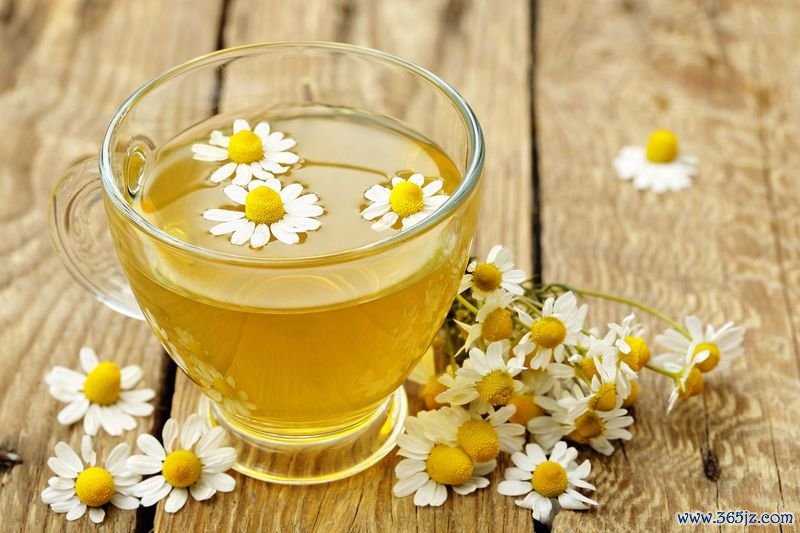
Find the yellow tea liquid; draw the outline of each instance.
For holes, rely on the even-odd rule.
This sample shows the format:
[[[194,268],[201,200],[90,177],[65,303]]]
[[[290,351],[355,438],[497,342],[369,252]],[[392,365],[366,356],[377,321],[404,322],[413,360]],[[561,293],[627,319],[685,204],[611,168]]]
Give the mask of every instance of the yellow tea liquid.
[[[206,143],[212,128],[231,136],[232,118],[201,124],[163,146],[129,202],[149,222],[182,241],[219,254],[215,260],[199,258],[133,233],[123,223],[112,220],[120,255],[138,302],[169,352],[192,379],[223,409],[228,418],[242,429],[258,434],[324,436],[356,427],[398,388],[431,342],[455,293],[466,258],[478,208],[471,201],[449,221],[392,249],[346,261],[325,256],[362,247],[397,233],[396,229],[376,233],[359,213],[368,204],[362,194],[375,183],[387,185],[394,174],[422,173],[427,179],[442,178],[445,194],[452,194],[461,178],[455,164],[437,146],[393,122],[347,110],[330,110],[279,116],[246,116],[252,127],[261,119],[298,141],[292,150],[302,158],[288,173],[275,176],[285,185],[296,182],[304,185],[304,193],[315,192],[325,210],[319,230],[308,232],[299,244],[287,245],[273,239],[262,249],[231,245],[228,236],[212,236],[208,229],[215,223],[202,218],[205,209],[234,207],[221,190],[231,181],[214,184],[207,177],[222,164],[192,159],[191,144]],[[281,264],[258,264],[258,259],[282,259]],[[319,256],[324,256],[309,267],[302,261]],[[241,265],[242,257],[254,263]]]

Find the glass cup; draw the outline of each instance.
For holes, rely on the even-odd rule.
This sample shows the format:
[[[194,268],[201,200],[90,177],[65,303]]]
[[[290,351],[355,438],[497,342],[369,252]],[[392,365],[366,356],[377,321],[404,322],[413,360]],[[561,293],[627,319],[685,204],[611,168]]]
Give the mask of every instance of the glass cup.
[[[167,71],[140,88],[123,103],[110,122],[98,157],[73,164],[54,189],[50,214],[55,245],[68,269],[85,288],[114,310],[148,322],[171,357],[204,394],[199,408],[210,426],[223,425],[238,452],[237,471],[272,482],[298,484],[326,482],[361,472],[391,451],[403,425],[408,405],[402,384],[431,343],[455,295],[476,228],[484,150],[481,129],[470,107],[452,87],[422,67],[379,51],[335,43],[272,43],[244,46],[209,54]],[[216,116],[267,116],[316,110],[356,110],[398,122],[436,145],[451,158],[462,177],[454,193],[435,213],[416,226],[365,246],[321,256],[292,258],[244,257],[203,248],[180,239],[180,231],[165,231],[149,223],[130,204],[155,161],[158,149],[189,128]]]

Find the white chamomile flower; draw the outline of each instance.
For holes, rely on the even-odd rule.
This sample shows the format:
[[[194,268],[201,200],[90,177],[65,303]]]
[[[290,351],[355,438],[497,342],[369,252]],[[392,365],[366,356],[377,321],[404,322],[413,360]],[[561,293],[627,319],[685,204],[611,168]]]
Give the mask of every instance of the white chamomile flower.
[[[224,376],[215,368],[196,357],[191,357],[191,367],[194,371],[194,375],[200,387],[207,396],[221,407],[226,413],[241,416],[250,416],[257,407],[249,401],[249,396],[245,391],[238,389],[233,376]]]
[[[667,361],[663,363],[664,369],[674,373],[673,386],[668,400],[667,413],[671,412],[679,399],[684,400],[703,393],[704,387],[704,382],[702,372],[696,364],[688,364],[682,367],[672,362]],[[691,346],[687,351],[687,359],[692,357],[694,346]]]
[[[140,503],[138,499],[132,496],[132,489],[142,477],[126,468],[129,454],[129,446],[124,443],[119,444],[110,451],[103,467],[96,466],[96,454],[93,450],[91,437],[84,434],[81,445],[81,458],[66,442],[58,442],[55,447],[55,456],[48,460],[48,467],[58,475],[48,479],[48,486],[41,494],[42,500],[56,513],[66,513],[67,520],[71,521],[82,517],[88,509],[90,520],[95,523],[101,523],[106,515],[103,506],[109,503],[120,509],[131,510],[138,508]]]
[[[498,493],[509,496],[526,496],[520,500],[516,500],[517,505],[531,510],[534,519],[545,524],[550,524],[557,512],[561,509],[584,510],[597,505],[595,501],[578,492],[577,488],[594,491],[595,487],[585,480],[590,475],[591,467],[589,459],[578,465],[576,461],[578,451],[568,446],[561,440],[554,446],[549,458],[537,444],[528,444],[524,453],[518,452],[511,456],[515,466],[506,469],[504,474],[505,478],[498,486]]]
[[[436,401],[443,404],[448,403],[452,405],[464,405],[477,400],[484,409],[490,406],[502,406],[508,404],[515,392],[519,392],[522,388],[522,383],[514,379],[524,368],[524,362],[522,358],[515,357],[511,358],[506,362],[503,358],[504,348],[502,343],[496,342],[489,344],[485,353],[478,348],[472,348],[469,352],[469,358],[462,367],[457,370],[455,378],[445,373],[439,379],[440,383],[449,388],[437,396]]]
[[[299,242],[299,234],[318,229],[321,224],[314,218],[323,214],[323,208],[317,204],[318,198],[316,194],[306,194],[301,196],[303,189],[302,185],[295,183],[282,188],[280,181],[273,177],[265,181],[257,180],[250,181],[246,189],[238,185],[230,185],[224,188],[225,195],[236,204],[243,207],[243,210],[209,209],[202,214],[205,219],[220,223],[210,228],[210,233],[215,236],[231,234],[230,242],[235,245],[243,245],[249,241],[251,247],[257,249],[262,247],[270,241],[271,235],[283,243],[291,245]]]
[[[115,363],[108,361],[99,361],[94,350],[88,347],[82,347],[79,353],[81,368],[85,373],[59,366],[54,367],[45,377],[51,395],[60,401],[69,404],[58,413],[58,421],[64,425],[70,425],[83,418],[84,433],[94,437],[101,426],[110,435],[117,436],[136,427],[135,417],[149,416],[153,411],[153,406],[148,403],[156,394],[152,389],[133,389],[143,376],[143,371],[138,365],[132,365],[121,368]]]
[[[192,149],[194,159],[202,161],[226,162],[211,174],[210,181],[218,183],[234,175],[233,183],[240,186],[247,185],[254,176],[261,180],[266,180],[274,177],[273,173],[278,174],[286,172],[291,164],[299,162],[299,157],[288,150],[297,144],[295,140],[284,136],[282,132],[270,132],[270,125],[266,121],[259,122],[252,131],[249,124],[245,119],[236,119],[233,124],[233,135],[229,137],[216,130],[211,132],[209,144],[193,144]]]
[[[467,268],[467,273],[463,276],[459,291],[461,293],[469,289],[476,300],[481,300],[492,294],[501,288],[511,293],[519,296],[525,293],[520,285],[526,278],[525,271],[516,268],[511,260],[511,254],[508,249],[500,245],[495,245],[489,252],[484,262],[472,261]]]
[[[429,216],[450,197],[445,194],[436,194],[443,188],[443,181],[439,179],[434,180],[423,187],[425,179],[420,173],[414,173],[407,180],[395,175],[391,180],[391,189],[380,185],[374,185],[364,193],[365,198],[373,202],[361,212],[362,217],[369,221],[379,219],[370,226],[376,231],[384,231],[394,226],[400,220],[403,229],[410,228]]]
[[[578,308],[576,296],[571,292],[567,292],[555,299],[551,297],[546,299],[541,312],[541,317],[535,320],[522,310],[518,310],[519,318],[525,326],[529,327],[531,331],[525,334],[514,349],[515,356],[530,357],[530,369],[545,368],[553,359],[559,363],[564,362],[564,344],[574,345],[582,329],[588,308],[585,304]]]
[[[717,368],[724,369],[728,368],[732,361],[743,353],[743,343],[745,328],[734,326],[733,322],[728,322],[718,329],[708,324],[704,329],[699,317],[694,316],[685,317],[685,323],[689,338],[673,329],[669,329],[656,337],[656,343],[668,351],[658,359],[662,360],[666,357],[675,361],[685,359],[686,364],[692,363],[702,372],[707,372]]]
[[[475,323],[471,325],[456,321],[457,325],[467,332],[467,337],[463,346],[459,349],[459,353],[472,347],[477,340],[482,339],[489,343],[494,342],[505,341],[512,336],[514,326],[512,313],[507,309],[514,299],[514,294],[498,291],[488,297],[478,311],[475,317]]]
[[[643,326],[635,322],[635,314],[631,313],[623,319],[622,324],[612,323],[608,324],[609,328],[616,336],[616,341],[615,345],[619,352],[620,361],[636,373],[647,364],[651,357],[650,349],[643,337],[645,331]]]
[[[226,473],[235,463],[236,453],[233,448],[220,446],[225,438],[225,431],[220,427],[205,431],[200,415],[194,414],[187,419],[179,433],[178,423],[172,418],[167,421],[162,432],[163,446],[153,435],[143,434],[137,438],[137,446],[143,454],[130,456],[127,466],[134,472],[145,475],[157,474],[133,486],[134,493],[141,498],[141,504],[146,507],[154,504],[166,497],[165,510],[170,513],[176,512],[184,506],[190,494],[197,501],[207,500],[217,492],[231,492],[235,487],[235,479]]]
[[[414,494],[414,504],[418,506],[440,506],[447,500],[447,485],[460,495],[466,495],[489,485],[489,480],[485,476],[495,469],[497,462],[493,460],[482,464],[475,464],[468,454],[460,447],[439,443],[425,435],[428,427],[432,422],[431,413],[423,411],[416,417],[408,417],[405,422],[405,433],[398,438],[398,455],[406,457],[396,465],[395,471],[398,481],[393,488],[393,494],[399,498]]]
[[[626,428],[633,424],[633,419],[624,408],[615,408],[607,411],[587,409],[577,416],[573,413],[567,421],[571,431],[567,435],[568,439],[580,444],[587,444],[597,451],[605,455],[612,455],[614,448],[610,441],[619,439],[624,440],[629,440],[633,437]]]
[[[475,463],[484,463],[496,459],[500,452],[513,453],[521,450],[524,443],[525,427],[519,424],[508,422],[516,409],[512,404],[498,409],[490,408],[485,417],[474,410],[468,410],[462,407],[444,407],[436,411],[431,411],[430,424],[427,424],[426,435],[438,442],[461,447]]]
[[[680,154],[678,150],[678,138],[672,131],[662,129],[653,131],[649,137],[646,146],[627,146],[622,149],[614,161],[614,167],[619,177],[624,180],[633,180],[634,186],[638,189],[649,189],[659,193],[667,191],[675,191],[687,188],[692,184],[691,178],[697,173],[697,158]]]

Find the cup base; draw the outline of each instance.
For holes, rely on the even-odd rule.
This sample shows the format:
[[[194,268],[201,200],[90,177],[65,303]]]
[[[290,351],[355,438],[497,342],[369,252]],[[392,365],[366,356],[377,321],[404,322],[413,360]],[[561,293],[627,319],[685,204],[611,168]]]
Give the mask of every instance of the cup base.
[[[222,426],[228,434],[228,444],[237,450],[237,461],[233,469],[248,477],[280,484],[300,485],[325,483],[345,478],[361,472],[378,462],[393,449],[400,434],[408,411],[408,404],[404,387],[400,386],[384,404],[354,429],[331,436],[315,438],[294,439],[274,438],[262,435],[256,436],[242,431],[226,419],[218,407],[203,396],[200,401],[199,412],[209,427]]]

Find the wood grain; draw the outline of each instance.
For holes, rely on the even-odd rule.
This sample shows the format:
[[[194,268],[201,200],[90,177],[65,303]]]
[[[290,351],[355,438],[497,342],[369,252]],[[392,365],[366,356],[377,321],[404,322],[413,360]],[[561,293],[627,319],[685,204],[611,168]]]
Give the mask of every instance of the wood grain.
[[[773,135],[773,129],[788,131],[798,69],[788,53],[780,63],[772,54],[788,46],[798,22],[796,9],[779,2],[541,2],[537,17],[536,127],[539,152],[544,276],[638,297],[674,315],[696,313],[718,325],[730,319],[748,326],[745,357],[710,379],[702,399],[680,405],[670,417],[663,416],[667,386],[662,380],[645,379],[633,440],[611,458],[592,462],[601,508],[593,513],[560,513],[553,531],[674,530],[676,511],[748,509],[758,513],[798,510],[797,468],[793,463],[799,451],[796,402],[786,401],[800,393],[795,332],[797,284],[797,208],[800,190],[783,155],[792,152],[792,135]],[[643,144],[650,129],[667,126],[680,134],[685,150],[701,157],[700,176],[690,190],[661,196],[637,191],[615,178],[609,161],[624,144]],[[626,313],[626,309],[601,305],[591,317],[600,324]],[[771,29],[782,19],[781,33]]]
[[[334,40],[378,48],[405,57],[436,72],[460,90],[474,108],[484,129],[489,157],[486,165],[482,221],[477,250],[484,252],[498,240],[514,247],[521,264],[529,269],[532,256],[531,217],[531,161],[529,72],[531,67],[528,3],[518,0],[503,2],[504,9],[498,9],[489,1],[337,2],[315,0],[304,2],[302,10],[279,9],[284,3],[237,0],[231,3],[224,34],[225,47],[263,40]],[[451,498],[441,509],[416,509],[410,499],[392,498],[393,470],[397,460],[393,455],[359,476],[323,486],[297,487],[269,485],[239,476],[236,493],[216,496],[212,503],[189,502],[185,510],[173,516],[159,510],[156,519],[156,530],[229,530],[234,529],[270,531],[524,531],[532,529],[530,513],[515,507],[513,501],[489,489],[467,497]],[[197,393],[187,379],[180,375],[173,405],[173,416],[184,417],[197,408]]]
[[[0,448],[20,454],[23,463],[0,471],[0,531],[97,531],[87,517],[71,524],[41,503],[39,494],[52,474],[45,464],[59,439],[78,446],[82,433],[82,426],[62,427],[55,418],[62,405],[50,397],[42,376],[54,365],[78,367],[78,348],[91,344],[100,355],[120,363],[137,363],[145,369],[144,385],[160,390],[165,357],[150,330],[144,324],[119,316],[98,303],[74,282],[53,253],[47,227],[47,201],[52,186],[70,161],[97,153],[102,134],[115,108],[136,87],[165,68],[213,48],[218,10],[217,1],[192,1],[175,2],[168,18],[157,0],[135,2],[23,1],[0,1],[0,119],[4,126],[4,139],[0,146],[0,193],[5,200],[0,207],[0,347],[4,368],[0,375]],[[102,529],[109,531],[133,530],[138,514],[111,510]],[[101,433],[95,442],[101,456],[120,440]],[[148,431],[152,419],[141,419],[139,429]],[[181,29],[191,23],[199,30],[196,35]],[[123,438],[132,444],[136,433],[129,433]]]

